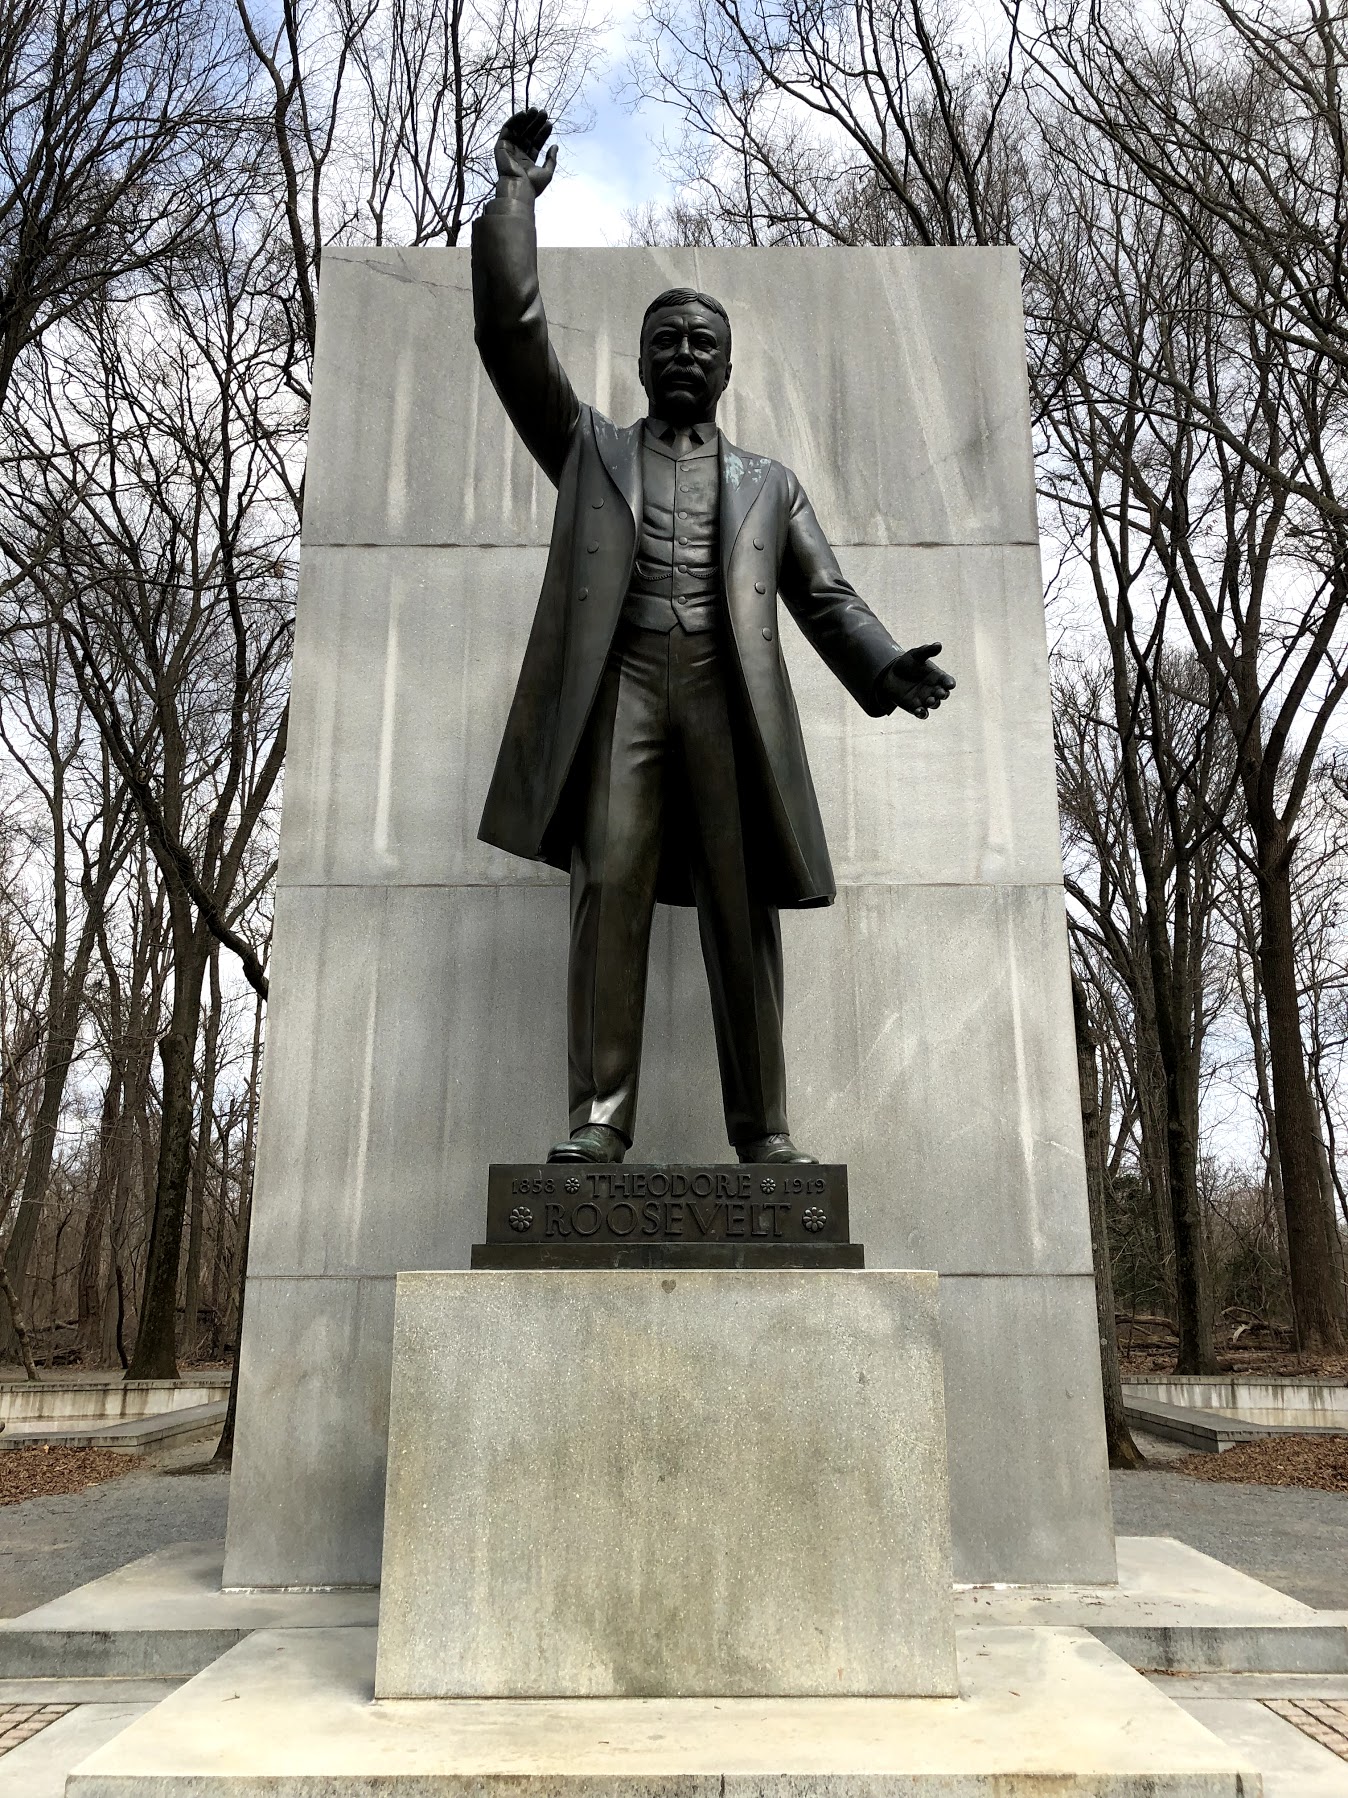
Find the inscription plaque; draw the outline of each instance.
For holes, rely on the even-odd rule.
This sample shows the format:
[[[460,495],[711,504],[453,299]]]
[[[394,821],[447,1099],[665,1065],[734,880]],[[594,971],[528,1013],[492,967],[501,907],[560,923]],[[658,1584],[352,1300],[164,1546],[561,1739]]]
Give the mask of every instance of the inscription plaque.
[[[661,1266],[790,1267],[863,1267],[863,1247],[850,1241],[846,1166],[813,1164],[669,1165],[553,1163],[495,1164],[490,1167],[486,1241],[472,1247],[472,1268]]]

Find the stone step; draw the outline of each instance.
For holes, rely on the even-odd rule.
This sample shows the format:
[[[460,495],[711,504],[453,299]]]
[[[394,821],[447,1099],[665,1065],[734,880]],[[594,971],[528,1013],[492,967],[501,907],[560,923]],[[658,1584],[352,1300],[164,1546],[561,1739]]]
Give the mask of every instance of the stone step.
[[[1080,1629],[978,1629],[959,1632],[959,1698],[454,1700],[374,1701],[375,1630],[348,1628],[258,1632],[96,1752],[70,1774],[66,1798],[398,1798],[551,1798],[718,1798],[1044,1798],[1258,1798],[1261,1776],[1165,1696]]]
[[[1118,1541],[1120,1584],[1112,1587],[962,1587],[955,1594],[956,1623],[974,1627],[1039,1626],[1085,1629],[1140,1670],[1200,1674],[1348,1674],[1348,1616],[1317,1611],[1170,1538],[1122,1538]],[[173,1545],[16,1618],[0,1621],[0,1679],[186,1679],[255,1630],[374,1624],[379,1597],[373,1590],[227,1592],[221,1589],[224,1544],[211,1542]]]
[[[1223,1416],[1214,1411],[1143,1398],[1127,1398],[1124,1408],[1128,1423],[1155,1436],[1184,1445],[1196,1452],[1219,1453],[1237,1444],[1270,1437],[1289,1434],[1348,1435],[1348,1417],[1328,1415],[1324,1422],[1305,1422],[1271,1423]]]
[[[226,1592],[221,1589],[224,1542],[174,1544],[15,1618],[0,1620],[0,1679],[148,1678],[183,1679],[195,1674],[257,1629],[375,1622],[378,1600],[376,1592]]]
[[[1175,1539],[1121,1536],[1117,1542],[1119,1580],[1117,1586],[964,1586],[956,1591],[956,1623],[1082,1627],[1140,1671],[1197,1673],[1348,1673],[1348,1631],[1340,1614],[1320,1612]]]

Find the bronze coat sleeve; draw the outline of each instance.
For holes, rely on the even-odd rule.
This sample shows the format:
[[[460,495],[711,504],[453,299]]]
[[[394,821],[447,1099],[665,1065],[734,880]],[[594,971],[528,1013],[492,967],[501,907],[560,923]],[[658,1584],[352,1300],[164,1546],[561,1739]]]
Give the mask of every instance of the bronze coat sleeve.
[[[492,200],[473,224],[472,261],[475,337],[481,358],[495,389],[524,444],[556,486],[580,413],[580,403],[551,343],[538,281],[536,233],[532,201],[514,203]]]
[[[903,652],[892,636],[842,574],[834,552],[799,482],[791,475],[789,485],[791,504],[779,577],[781,596],[798,624],[830,669],[870,716],[886,716],[896,704],[883,690],[884,674]]]

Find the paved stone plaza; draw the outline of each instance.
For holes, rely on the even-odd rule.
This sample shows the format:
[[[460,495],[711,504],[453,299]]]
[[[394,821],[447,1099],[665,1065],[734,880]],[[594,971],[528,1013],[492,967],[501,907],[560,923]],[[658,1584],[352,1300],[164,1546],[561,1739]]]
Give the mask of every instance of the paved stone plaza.
[[[192,1533],[221,1534],[228,1481],[220,1475],[166,1478],[149,1468],[67,1498],[34,1500],[0,1510],[0,1610],[11,1616],[37,1602],[55,1601],[72,1586],[146,1554],[171,1571],[181,1625],[216,1632],[197,1652],[208,1656],[284,1618],[287,1605],[308,1604],[310,1622],[332,1621],[335,1602],[356,1629],[374,1625],[376,1594],[299,1601],[273,1595],[228,1599],[218,1593],[224,1543],[192,1544]],[[1116,1514],[1132,1529],[1143,1518],[1151,1535],[1177,1537],[1285,1590],[1260,1589],[1256,1609],[1267,1621],[1281,1612],[1287,1598],[1322,1607],[1316,1622],[1325,1633],[1348,1622],[1348,1605],[1335,1608],[1336,1582],[1348,1560],[1348,1500],[1332,1494],[1209,1484],[1166,1473],[1159,1462],[1154,1470],[1112,1476]],[[1325,1707],[1348,1706],[1348,1673],[1223,1673],[1149,1676],[1152,1684],[1263,1775],[1265,1798],[1348,1798],[1348,1761],[1302,1726],[1314,1720],[1323,1737]],[[61,1660],[38,1661],[47,1677],[0,1679],[0,1704],[49,1707],[63,1715],[0,1758],[0,1798],[64,1798],[67,1775],[178,1687],[201,1661],[156,1678],[119,1676],[105,1669],[96,1679],[61,1677]],[[46,1619],[115,1641],[115,1624],[153,1630],[166,1622],[164,1576],[132,1570],[47,1612]],[[172,1668],[185,1645],[181,1626],[158,1664]],[[1120,1543],[1124,1577],[1141,1552],[1128,1537]],[[1212,1604],[1240,1588],[1214,1579]],[[1175,1555],[1174,1549],[1147,1558],[1155,1571]],[[962,1599],[967,1611],[987,1598],[971,1592]],[[1190,1596],[1202,1563],[1190,1563]]]

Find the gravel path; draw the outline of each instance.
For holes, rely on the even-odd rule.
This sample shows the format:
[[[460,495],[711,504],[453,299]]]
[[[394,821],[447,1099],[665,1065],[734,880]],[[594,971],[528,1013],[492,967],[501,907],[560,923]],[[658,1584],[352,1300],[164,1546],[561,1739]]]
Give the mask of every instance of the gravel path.
[[[1348,1495],[1321,1491],[1199,1481],[1159,1469],[1111,1474],[1116,1531],[1123,1535],[1158,1535],[1174,1537],[1318,1609],[1348,1610]]]
[[[229,1478],[221,1473],[173,1472],[210,1452],[199,1448],[76,1494],[38,1498],[0,1508],[0,1616],[16,1615],[172,1542],[224,1538]],[[1348,1494],[1197,1481],[1161,1468],[1111,1475],[1116,1527],[1120,1534],[1173,1536],[1317,1608],[1348,1610]]]
[[[220,1539],[224,1537],[229,1480],[226,1473],[175,1473],[157,1464],[74,1494],[36,1498],[0,1507],[0,1616],[15,1616],[157,1549],[179,1541]]]

